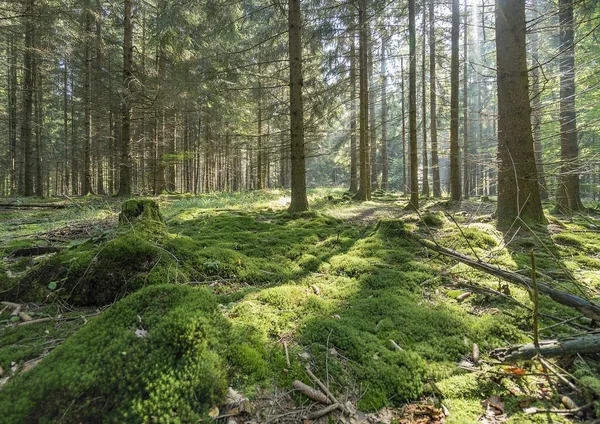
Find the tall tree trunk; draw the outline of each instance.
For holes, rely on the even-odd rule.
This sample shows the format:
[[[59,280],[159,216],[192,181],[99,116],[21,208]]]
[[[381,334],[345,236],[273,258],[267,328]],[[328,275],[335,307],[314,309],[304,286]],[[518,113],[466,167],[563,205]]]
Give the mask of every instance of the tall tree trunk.
[[[20,141],[24,150],[24,185],[23,194],[31,197],[34,193],[34,176],[35,172],[34,161],[34,153],[32,135],[32,122],[33,100],[35,75],[34,70],[35,27],[31,17],[27,17],[25,24],[25,41],[23,63],[24,67],[23,76],[22,114],[21,123],[21,134]],[[33,0],[28,3],[28,7],[31,12],[34,4]]]
[[[539,80],[540,76],[539,67],[541,66],[539,60],[539,50],[540,46],[538,29],[533,28],[531,45],[532,59],[532,92],[533,114],[533,132],[536,163],[540,188],[540,194],[541,200],[548,200],[548,194],[545,176],[543,162],[543,152],[541,140],[541,123],[542,119],[541,102],[541,94]],[[533,0],[532,9],[537,11],[537,1]]]
[[[358,162],[356,132],[357,123],[356,118],[356,99],[357,95],[356,84],[356,58],[355,43],[356,39],[354,31],[352,30],[350,56],[350,82],[351,90],[350,109],[351,109],[350,124],[350,193],[353,194],[357,193],[358,189]]]
[[[91,87],[91,77],[92,67],[91,53],[92,33],[92,13],[86,8],[83,13],[85,14],[84,68],[83,98],[84,108],[84,169],[82,194],[86,195],[92,192],[92,162],[91,158],[92,154],[92,110]]]
[[[423,133],[422,158],[423,164],[423,179],[422,194],[426,197],[430,197],[429,174],[427,140],[427,117],[426,76],[426,36],[427,32],[426,23],[426,13],[427,9],[423,1],[422,10],[422,23],[423,27],[422,40],[422,71],[421,75],[422,95],[422,111]]]
[[[525,10],[525,0],[498,0],[496,7],[496,34],[498,113],[498,195],[497,218],[499,227],[509,226],[519,218],[533,222],[545,222],[539,193],[532,133],[531,132],[531,109],[529,98],[525,35],[526,31]]]
[[[460,155],[458,138],[459,132],[459,40],[460,16],[460,5],[459,0],[452,0],[452,22],[451,45],[451,99],[450,106],[451,110],[450,137],[450,183],[451,199],[455,201],[460,201],[462,196],[461,190],[460,171]],[[507,0],[497,0],[501,2]]]
[[[410,163],[410,189],[411,193],[410,206],[415,209],[419,208],[418,178],[417,133],[417,118],[416,95],[416,39],[415,10],[415,0],[409,0],[408,4],[409,12],[409,105]]]
[[[463,197],[468,198],[472,189],[471,185],[470,174],[469,145],[468,139],[469,135],[468,120],[468,65],[467,61],[468,21],[468,5],[465,0],[463,43],[463,100],[463,149]]]
[[[434,20],[434,0],[429,0],[429,23],[430,73],[430,121],[431,143],[431,160],[433,183],[433,196],[437,198],[441,196],[441,189],[438,152],[437,133],[437,104],[436,81],[436,50],[435,46],[436,42]]]
[[[369,162],[369,154],[368,125],[369,121],[368,68],[368,45],[367,41],[368,37],[368,26],[366,14],[367,10],[367,0],[358,0],[359,18],[359,123],[360,127],[359,132],[359,148],[360,152],[359,157],[360,164],[359,171],[359,189],[355,196],[357,200],[367,201],[371,199]]]
[[[10,153],[11,191],[11,196],[16,196],[18,184],[17,169],[17,92],[17,55],[15,49],[14,41],[11,36],[10,41],[10,65],[8,79],[8,84],[9,88],[8,93],[9,127]]]
[[[103,168],[103,147],[102,125],[100,108],[96,107],[94,111],[95,115],[93,119],[94,123],[94,138],[95,150],[96,172],[97,177],[96,186],[96,193],[100,195],[105,195]],[[101,98],[102,88],[102,81],[103,77],[102,72],[102,31],[101,8],[97,8],[95,45],[96,53],[94,63],[95,82],[93,91],[97,99]]]
[[[257,104],[257,152],[256,156],[257,160],[257,170],[256,174],[257,180],[257,189],[261,190],[265,190],[265,185],[263,171],[263,148],[262,125],[262,107],[263,109],[262,100],[262,85],[259,79],[258,91],[257,94],[258,95]],[[262,76],[258,77],[262,79]],[[260,75],[260,69],[259,72]]]
[[[65,54],[63,57],[63,139],[64,159],[63,188],[62,190],[65,195],[69,193],[70,179],[69,154],[69,136],[68,125],[69,121],[68,116],[68,102],[69,98],[68,85],[68,69],[67,58]]]
[[[560,39],[561,43],[560,47],[562,54],[560,60],[560,120],[561,142],[561,171],[559,179],[559,190],[557,198],[557,209],[565,213],[581,210],[583,207],[580,196],[579,169],[579,156],[575,103],[575,62],[573,16],[573,0],[559,0]]]
[[[387,41],[384,33],[382,34],[381,51],[381,129],[381,188],[387,191],[389,187],[388,183],[389,175],[389,159],[387,135],[387,122],[388,118],[387,95],[387,71],[386,67],[385,44]]]
[[[290,123],[291,145],[291,202],[289,208],[289,212],[301,212],[308,210],[308,203],[306,189],[305,153],[304,138],[303,102],[302,93],[303,76],[302,71],[301,16],[300,0],[289,0],[288,22],[289,26],[289,54],[290,76],[290,112],[291,118]]]
[[[44,197],[44,184],[43,163],[42,165],[43,156],[42,152],[43,146],[42,133],[43,135],[43,93],[41,67],[38,58],[34,58],[33,64],[35,79],[35,106],[34,110],[35,118],[35,148],[36,152],[35,156],[36,166],[35,196]]]
[[[370,28],[368,31],[368,68],[369,90],[369,141],[370,153],[369,157],[370,177],[370,188],[371,192],[378,187],[378,178],[377,147],[376,127],[375,104],[375,91],[373,61],[374,51],[375,49],[373,39],[374,32]]]
[[[119,196],[127,196],[131,195],[132,166],[131,151],[131,126],[132,104],[132,91],[135,83],[133,73],[133,47],[132,43],[133,33],[133,0],[125,0],[124,15],[123,72],[123,96],[121,108],[122,116],[122,127],[120,148],[121,148],[120,162],[119,191]]]
[[[407,178],[407,166],[406,159],[407,155],[406,140],[406,131],[405,100],[405,96],[406,98],[404,79],[405,81],[405,76],[403,62],[404,64],[403,57],[400,58],[401,68],[401,76],[400,80],[401,86],[401,101],[402,143],[402,157],[403,171],[402,188],[405,195],[408,193],[409,184]]]

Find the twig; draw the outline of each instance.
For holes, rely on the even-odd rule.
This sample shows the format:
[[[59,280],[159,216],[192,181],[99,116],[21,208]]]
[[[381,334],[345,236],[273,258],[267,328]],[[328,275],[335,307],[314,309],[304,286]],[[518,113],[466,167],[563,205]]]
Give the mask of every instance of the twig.
[[[338,409],[341,408],[341,404],[336,403],[317,411],[310,413],[306,418],[310,420],[315,420]]]
[[[284,352],[285,352],[286,365],[288,369],[292,367],[291,366],[288,349],[286,341],[283,341]]]
[[[312,380],[325,392],[328,397],[334,404],[336,403],[340,405],[340,407],[344,413],[348,413],[348,412],[329,390],[317,377],[313,374],[308,365],[305,368],[307,373]]]
[[[574,415],[587,409],[593,406],[593,402],[591,402],[582,406],[578,408],[572,409],[545,409],[533,408],[528,412],[529,414],[544,413],[551,413],[563,415]]]
[[[539,305],[539,293],[537,283],[536,274],[535,257],[534,252],[535,251],[531,250],[532,277],[533,299],[534,306],[533,315],[533,340],[535,348],[539,351],[538,321]]]
[[[564,383],[568,385],[570,388],[579,393],[581,393],[581,390],[567,379],[563,376],[547,361],[542,357],[540,356],[539,355],[537,359],[541,362],[540,363]]]

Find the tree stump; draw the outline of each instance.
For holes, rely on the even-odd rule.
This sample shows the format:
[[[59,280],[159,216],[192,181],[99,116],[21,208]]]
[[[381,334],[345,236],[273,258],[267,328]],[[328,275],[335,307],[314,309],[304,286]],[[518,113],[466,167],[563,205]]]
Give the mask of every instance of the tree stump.
[[[122,203],[121,212],[119,215],[119,223],[127,225],[150,224],[155,224],[159,223],[164,226],[164,220],[160,212],[158,204],[154,200],[148,199],[131,199]]]

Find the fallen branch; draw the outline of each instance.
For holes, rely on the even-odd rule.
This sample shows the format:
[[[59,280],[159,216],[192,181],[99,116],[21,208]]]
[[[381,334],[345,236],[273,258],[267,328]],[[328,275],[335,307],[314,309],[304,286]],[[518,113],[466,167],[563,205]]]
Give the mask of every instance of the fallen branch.
[[[311,399],[317,402],[327,405],[331,404],[330,400],[325,394],[320,391],[313,388],[298,380],[295,380],[292,385],[294,389],[299,391],[306,396]]]
[[[456,251],[442,247],[431,241],[423,239],[418,239],[419,243],[428,248],[442,254],[457,260],[473,268],[503,279],[531,291],[533,288],[532,280],[529,278],[505,269],[480,261],[475,260]],[[571,307],[577,310],[584,316],[600,322],[600,305],[575,295],[555,289],[544,283],[537,283],[540,292],[548,296],[558,303]]]
[[[564,356],[577,353],[582,354],[587,354],[600,352],[600,334],[595,334],[561,340],[544,340],[539,342],[539,353],[545,358]],[[531,359],[537,355],[538,351],[532,342],[528,344],[511,346],[493,350],[489,355],[504,362],[513,362]]]
[[[312,380],[325,392],[327,396],[331,401],[330,403],[339,404],[340,410],[341,408],[344,413],[348,413],[348,412],[345,407],[341,404],[323,383],[313,374],[308,365],[305,368],[307,373]]]
[[[340,404],[336,403],[317,411],[310,413],[306,418],[309,420],[315,420],[338,409],[341,407]]]

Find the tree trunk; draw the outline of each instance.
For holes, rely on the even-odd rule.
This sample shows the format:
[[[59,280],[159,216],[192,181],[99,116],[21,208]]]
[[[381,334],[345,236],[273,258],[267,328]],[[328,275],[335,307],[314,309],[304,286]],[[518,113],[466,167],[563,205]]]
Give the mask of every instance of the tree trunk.
[[[18,187],[17,166],[17,83],[17,56],[13,39],[10,37],[10,65],[8,79],[8,84],[9,88],[8,93],[9,132],[10,150],[10,163],[11,181],[10,192],[11,196],[16,196]]]
[[[367,0],[358,0],[359,18],[359,123],[360,127],[359,134],[360,165],[359,172],[359,189],[355,197],[357,200],[366,201],[371,199],[369,163],[369,142],[368,138],[369,108],[368,81],[368,45],[367,40],[368,36],[367,9]]]
[[[69,151],[68,110],[68,68],[66,54],[63,58],[63,141],[64,157],[63,190],[62,188],[63,194],[67,195],[69,192],[70,180]]]
[[[350,81],[351,91],[350,108],[351,110],[350,125],[350,193],[353,194],[357,193],[358,189],[358,161],[356,137],[356,98],[357,94],[356,85],[356,62],[355,39],[354,31],[352,30],[350,56]]]
[[[103,115],[98,106],[94,110],[95,114],[93,119],[94,127],[94,136],[96,171],[97,180],[96,181],[96,193],[100,195],[105,195],[103,168],[103,147],[102,124],[101,115]],[[97,9],[95,45],[96,53],[94,63],[94,84],[93,91],[97,99],[100,99],[103,91],[102,82],[103,77],[102,72],[102,31],[100,15],[102,10],[99,8]]]
[[[119,196],[127,196],[131,195],[132,166],[131,153],[131,126],[132,104],[132,92],[135,81],[132,70],[133,60],[133,47],[132,43],[133,33],[133,0],[125,0],[124,15],[124,21],[123,25],[124,29],[123,66],[123,96],[121,108],[122,116],[121,148],[119,184]]]
[[[541,223],[546,222],[543,212],[539,193],[532,133],[531,132],[531,109],[529,98],[525,35],[526,30],[525,13],[525,0],[498,0],[496,10],[497,89],[498,93],[498,196],[497,219],[500,227],[509,226],[518,218]]]
[[[387,105],[387,75],[385,51],[385,45],[386,41],[385,32],[382,34],[381,51],[381,128],[381,188],[384,190],[388,190],[389,169],[389,165],[387,133],[388,108]]]
[[[403,57],[400,58],[401,68],[401,75],[400,79],[401,87],[401,104],[402,138],[402,155],[403,171],[402,188],[405,195],[407,194],[409,185],[407,179],[407,165],[406,161],[407,153],[406,145],[405,104],[405,86],[404,82],[405,78],[403,62]]]
[[[427,18],[426,13],[427,9],[423,2],[422,9],[422,23],[423,27],[422,40],[422,71],[421,75],[422,95],[422,111],[423,133],[422,158],[423,164],[423,179],[422,194],[426,197],[430,197],[429,174],[427,141],[427,121],[426,70],[426,36],[427,32],[426,23]]]
[[[533,131],[536,166],[539,180],[540,190],[540,196],[541,200],[548,200],[548,194],[545,176],[543,162],[543,151],[541,141],[541,124],[542,120],[541,101],[541,94],[539,80],[540,76],[539,67],[541,66],[539,62],[539,50],[540,46],[538,29],[532,28],[532,35],[531,47],[532,55],[532,97],[533,109],[532,113],[533,117]],[[537,1],[533,0],[532,7],[533,11],[537,9]]]
[[[367,48],[368,54],[368,68],[369,90],[369,145],[370,153],[369,157],[370,179],[370,193],[373,190],[378,188],[378,175],[377,152],[376,122],[375,109],[375,90],[373,61],[374,51],[373,32],[370,27],[367,32],[368,36]]]
[[[437,132],[437,104],[436,81],[436,50],[435,46],[436,42],[434,20],[434,0],[429,0],[429,33],[430,37],[429,41],[430,55],[430,121],[431,143],[431,160],[433,183],[433,196],[437,198],[441,196],[441,188],[438,153]]]
[[[92,17],[91,12],[86,8],[83,12],[85,16],[84,49],[84,74],[83,91],[84,125],[84,156],[83,181],[82,194],[86,195],[92,192],[92,162],[91,158],[92,152],[92,110],[91,87],[91,82],[92,62],[91,58],[92,28]]]
[[[458,138],[459,132],[459,39],[460,17],[460,4],[459,0],[452,0],[452,22],[451,45],[451,97],[450,106],[451,110],[450,135],[450,183],[451,199],[455,201],[460,201],[462,197],[462,190],[460,178],[460,155]]]
[[[415,0],[409,0],[408,4],[409,12],[409,129],[410,151],[410,190],[411,194],[410,201],[410,207],[416,210],[419,206],[418,179],[417,122],[416,93],[416,39],[415,16]]]
[[[31,197],[34,193],[34,175],[35,171],[34,162],[34,155],[32,135],[32,120],[34,85],[35,77],[33,64],[34,60],[33,56],[35,47],[35,27],[31,17],[27,17],[25,24],[25,41],[23,63],[24,67],[23,76],[22,114],[21,123],[21,141],[24,151],[24,181],[23,194]],[[32,10],[34,2],[33,0],[28,3],[29,10]]]
[[[289,212],[300,212],[308,210],[308,203],[306,189],[305,153],[302,87],[303,83],[302,64],[301,17],[300,0],[289,0],[289,12],[288,16],[289,30],[289,54],[290,76],[290,112],[291,118],[290,123],[291,145],[291,203],[289,207]]]
[[[508,363],[532,359],[539,354],[544,358],[561,357],[579,354],[591,354],[600,352],[600,334],[591,334],[562,340],[545,340],[539,342],[539,348],[532,343],[522,345],[518,345],[493,350],[490,354],[493,357]]]
[[[462,193],[464,198],[468,198],[472,189],[470,177],[469,143],[468,140],[469,135],[468,120],[468,65],[467,60],[468,22],[468,6],[465,0],[464,20],[463,45],[463,103],[462,107],[463,111],[463,184],[464,188]]]
[[[43,131],[43,93],[41,67],[38,59],[34,57],[34,65],[33,63],[35,79],[35,106],[34,110],[35,116],[35,148],[36,152],[35,157],[36,161],[36,170],[35,193],[37,197],[44,197],[44,190],[43,157],[43,141],[42,137]]]
[[[578,154],[579,156],[575,104],[575,61],[573,15],[573,0],[559,0],[560,42],[560,50],[562,54],[560,60],[560,120],[561,142],[561,170],[559,180],[559,192],[557,198],[557,209],[565,213],[582,210],[583,206],[580,197],[580,192]]]

